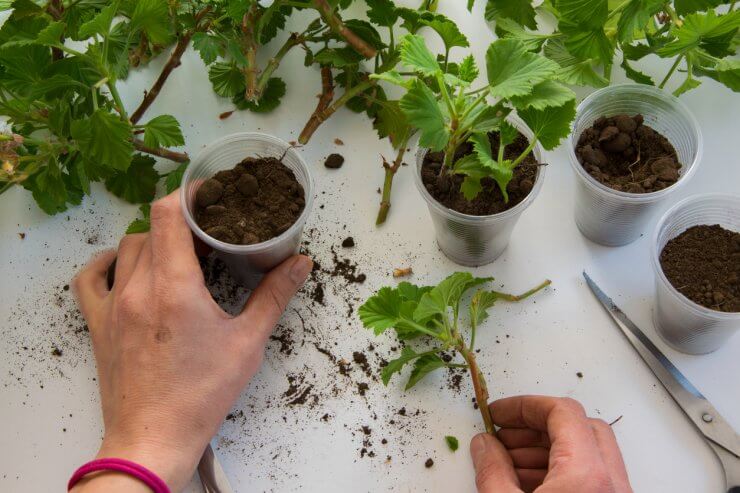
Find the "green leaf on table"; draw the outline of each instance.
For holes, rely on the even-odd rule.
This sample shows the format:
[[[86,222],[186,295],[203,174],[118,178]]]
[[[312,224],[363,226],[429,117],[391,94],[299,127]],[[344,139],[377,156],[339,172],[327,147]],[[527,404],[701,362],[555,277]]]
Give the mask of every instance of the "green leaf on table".
[[[507,98],[514,96],[522,96],[531,92],[535,85],[551,77],[556,72],[558,67],[556,63],[546,58],[528,51],[522,42],[516,39],[500,39],[491,44],[486,53],[487,72],[489,84],[492,88],[491,93],[494,97]]]
[[[393,26],[397,21],[399,17],[399,13],[393,1],[389,0],[365,0],[369,8],[367,12],[368,19],[373,23],[377,25],[389,27]]]
[[[394,70],[390,70],[376,74],[370,74],[370,79],[375,79],[382,80],[408,89],[414,84],[412,79],[403,77],[398,71]]]
[[[441,15],[437,15],[433,18],[428,20],[422,20],[422,24],[429,27],[439,35],[443,42],[447,51],[454,47],[468,47],[469,43],[467,38],[459,29],[456,23],[449,19]]]
[[[358,310],[359,317],[365,327],[373,330],[377,336],[389,328],[393,328],[400,318],[400,308],[402,303],[402,299],[397,290],[389,287],[383,287],[374,295],[367,300]]]
[[[169,9],[167,0],[136,0],[136,6],[131,16],[131,30],[134,32],[140,29],[146,34],[149,41],[154,44],[165,44],[169,42],[172,36],[170,30],[170,24]]]
[[[418,286],[413,284],[406,281],[403,281],[398,284],[397,289],[398,293],[404,301],[412,301],[418,303],[424,294],[432,289],[432,286]]]
[[[222,46],[220,40],[215,36],[200,32],[195,32],[192,37],[193,48],[199,52],[200,56],[205,64],[209,65],[217,60],[217,59],[222,53]]]
[[[356,65],[365,59],[351,47],[345,46],[346,47],[328,48],[324,48],[314,54],[314,58],[315,62],[321,65],[329,65],[333,67],[340,68],[351,65]]]
[[[40,208],[48,214],[52,215],[67,209],[67,205],[68,198],[66,185],[63,179],[61,171],[57,162],[53,158],[49,158],[47,164],[41,167],[39,171],[31,176],[23,182],[23,187],[31,191],[34,199]]]
[[[107,35],[110,30],[112,22],[117,12],[118,8],[119,2],[114,2],[105,7],[90,20],[82,24],[78,30],[78,34],[81,39],[85,39],[97,34],[102,35]]]
[[[454,452],[459,449],[459,442],[457,438],[453,436],[445,436],[444,438],[447,445],[450,450]]]
[[[126,234],[144,233],[150,231],[150,210],[151,208],[150,204],[147,203],[140,205],[139,210],[143,217],[133,220],[129,225],[126,231]]]
[[[150,120],[144,127],[144,144],[150,147],[163,147],[182,146],[185,142],[178,122],[172,115],[160,115]]]
[[[259,18],[256,33],[260,44],[265,45],[276,36],[278,32],[284,30],[286,21],[286,17],[290,15],[293,7],[285,5],[281,2],[272,2],[272,4],[263,11]]]
[[[550,35],[527,31],[515,21],[507,18],[501,18],[496,21],[496,32],[500,38],[510,38],[517,39],[522,42],[528,51],[539,52],[543,45],[547,40],[552,38],[557,35]]]
[[[176,189],[180,187],[184,173],[189,163],[185,162],[180,164],[174,169],[167,173],[165,180],[165,185],[166,193],[169,194],[176,190]]]
[[[446,147],[449,137],[449,132],[442,109],[434,94],[428,86],[419,80],[414,80],[413,85],[401,99],[399,105],[405,114],[409,123],[421,131],[419,145],[438,151]]]
[[[129,167],[133,150],[132,137],[132,128],[130,124],[119,117],[101,108],[96,111],[89,118],[71,121],[71,134],[77,143],[80,149],[88,159],[97,161],[111,168],[124,171]]]
[[[547,150],[554,149],[559,144],[560,140],[569,135],[571,122],[575,116],[575,100],[573,100],[560,107],[546,108],[542,110],[531,108],[518,111],[518,115],[525,121],[543,147]]]
[[[431,372],[439,368],[445,367],[446,363],[441,358],[435,354],[427,354],[416,359],[416,360],[408,381],[404,390],[408,390],[416,385],[424,377]]]
[[[385,45],[375,27],[370,23],[366,21],[357,19],[350,19],[344,21],[345,26],[354,32],[356,35],[375,48],[379,50],[385,47]]]
[[[512,20],[521,26],[525,26],[536,31],[537,25],[535,18],[535,11],[530,0],[489,0],[485,10],[485,18],[489,21],[498,21],[503,18]]]
[[[281,78],[273,77],[269,79],[267,84],[258,101],[254,102],[246,100],[242,90],[234,96],[233,101],[237,108],[242,109],[247,109],[255,113],[267,113],[274,110],[280,103],[282,98],[286,92],[286,84]]]
[[[400,46],[401,60],[406,66],[414,71],[427,76],[431,76],[441,71],[441,68],[435,56],[430,52],[425,43],[424,38],[418,35],[407,35],[401,41]]]
[[[155,159],[149,156],[139,154],[135,154],[131,160],[130,166],[124,171],[119,171],[114,174],[105,181],[106,188],[115,195],[131,203],[139,203],[150,202],[155,197],[156,185],[159,179],[159,173],[154,169]]]
[[[651,77],[637,70],[630,65],[628,61],[627,57],[623,57],[622,63],[620,65],[623,69],[625,71],[625,75],[633,81],[641,84],[654,85],[654,82]]]
[[[478,77],[479,71],[473,55],[468,55],[461,61],[458,67],[458,72],[457,76],[462,80],[466,82],[471,83]]]
[[[531,93],[518,97],[512,97],[510,102],[518,109],[533,108],[541,110],[548,107],[561,106],[569,101],[574,100],[576,95],[572,90],[553,80],[546,80],[536,85]]]
[[[575,85],[598,87],[603,87],[608,85],[609,81],[595,71],[594,66],[595,61],[589,59],[583,60],[574,56],[569,53],[562,40],[554,39],[550,39],[544,46],[544,55],[558,64],[560,68],[556,71],[555,77],[559,80],[565,83]]]
[[[675,36],[673,41],[658,49],[657,54],[662,57],[673,57],[700,48],[715,56],[723,57],[732,54],[730,47],[740,25],[740,9],[724,15],[718,15],[711,11],[687,15],[682,26],[670,29]]]
[[[234,63],[217,62],[210,66],[208,77],[212,84],[215,93],[223,97],[232,97],[245,91],[244,75]]]
[[[469,289],[475,286],[489,282],[493,278],[480,278],[474,277],[468,272],[456,272],[446,278],[422,296],[414,313],[414,318],[418,321],[427,321],[438,316],[446,316],[448,306],[456,311],[462,295]]]
[[[664,3],[660,0],[629,0],[629,1],[619,17],[617,24],[617,32],[618,38],[621,43],[630,43],[635,37],[635,33],[643,31],[651,20],[654,15],[662,9]]]
[[[381,370],[381,378],[385,386],[387,386],[393,374],[400,372],[405,365],[410,362],[421,356],[408,346],[407,346],[402,349],[401,355],[397,358],[388,362],[388,364]]]
[[[498,298],[498,295],[492,291],[479,290],[471,299],[469,307],[469,316],[472,326],[476,327],[487,318],[489,309],[493,306]]]

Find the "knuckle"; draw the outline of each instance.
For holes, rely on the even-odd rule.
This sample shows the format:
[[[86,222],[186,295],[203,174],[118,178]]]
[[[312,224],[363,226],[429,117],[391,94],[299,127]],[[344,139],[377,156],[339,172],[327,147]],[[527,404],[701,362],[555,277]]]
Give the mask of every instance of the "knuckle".
[[[150,212],[150,216],[152,220],[161,220],[166,218],[175,210],[173,201],[166,198],[164,198],[156,201],[152,204]]]
[[[140,310],[137,296],[130,290],[124,290],[119,296],[117,300],[117,304],[120,315],[126,318],[137,316]]]
[[[590,418],[589,421],[592,428],[596,431],[609,434],[613,433],[611,426],[607,422],[602,419],[598,418]]]
[[[583,484],[587,486],[585,491],[596,493],[613,493],[615,489],[612,479],[604,467],[599,467],[591,469],[590,473],[583,478],[584,483]]]
[[[585,410],[582,404],[578,401],[572,398],[568,397],[560,398],[558,405],[559,405],[568,410],[576,414],[585,415]]]

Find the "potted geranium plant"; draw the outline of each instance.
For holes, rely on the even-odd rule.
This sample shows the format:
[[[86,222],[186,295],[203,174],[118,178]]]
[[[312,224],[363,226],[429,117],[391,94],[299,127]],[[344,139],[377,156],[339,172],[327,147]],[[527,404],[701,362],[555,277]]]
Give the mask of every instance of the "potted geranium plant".
[[[556,79],[557,64],[528,50],[519,39],[498,40],[490,45],[486,54],[487,83],[478,88],[470,88],[479,73],[471,54],[455,65],[442,62],[428,49],[420,35],[407,35],[400,44],[401,59],[411,75],[406,77],[394,71],[373,76],[402,86],[406,91],[399,104],[409,123],[419,130],[419,149],[417,156],[416,182],[429,207],[435,225],[438,243],[445,254],[456,262],[465,265],[481,265],[491,262],[500,255],[508,243],[511,232],[520,214],[534,199],[541,187],[544,173],[541,149],[552,149],[567,135],[575,112],[575,94]]]

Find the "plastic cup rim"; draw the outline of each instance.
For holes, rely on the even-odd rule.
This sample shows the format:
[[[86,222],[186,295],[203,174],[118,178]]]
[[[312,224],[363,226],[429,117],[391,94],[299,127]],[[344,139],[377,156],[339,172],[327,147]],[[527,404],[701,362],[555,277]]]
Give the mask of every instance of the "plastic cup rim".
[[[724,312],[710,309],[699,304],[684,295],[674,287],[665,274],[660,263],[658,247],[658,238],[661,231],[671,215],[681,208],[688,207],[701,200],[710,199],[715,199],[736,201],[740,210],[740,195],[718,192],[692,195],[681,200],[668,209],[661,217],[654,229],[651,240],[651,257],[653,269],[655,274],[660,281],[674,297],[682,302],[688,308],[696,314],[721,321],[725,321],[740,320],[740,312]]]
[[[571,165],[580,179],[592,188],[603,194],[636,203],[648,203],[656,201],[681,188],[696,171],[696,169],[701,162],[703,151],[703,138],[699,124],[694,115],[684,103],[674,96],[656,87],[633,83],[623,83],[602,88],[588,95],[578,106],[576,110],[576,117],[571,127],[570,135],[567,141],[568,145],[568,154]],[[615,190],[599,182],[588,173],[578,160],[575,154],[575,147],[578,137],[575,133],[575,124],[582,111],[584,106],[605,93],[618,92],[626,89],[640,91],[665,100],[679,108],[685,115],[697,138],[697,151],[687,172],[680,175],[677,182],[662,190],[646,193],[632,193]]]
[[[180,188],[180,197],[181,207],[187,223],[191,229],[200,239],[213,248],[219,251],[236,254],[247,254],[260,253],[270,249],[303,227],[310,213],[313,201],[314,179],[309,167],[301,155],[296,152],[293,146],[276,136],[260,132],[237,132],[222,137],[206,145],[187,166],[184,172]],[[289,228],[279,235],[264,242],[248,245],[239,245],[223,242],[212,237],[203,231],[196,222],[187,205],[186,186],[192,173],[207,156],[221,145],[233,140],[267,140],[274,144],[287,148],[287,152],[293,152],[306,174],[307,184],[304,190],[305,205],[301,214]]]
[[[479,216],[461,213],[445,206],[438,201],[428,192],[421,179],[421,166],[420,153],[429,149],[418,145],[415,155],[416,161],[414,179],[417,188],[427,203],[443,214],[450,216],[460,221],[470,223],[478,223],[493,222],[520,214],[534,201],[544,184],[544,177],[547,166],[538,166],[535,183],[529,194],[517,205],[509,209],[495,214]],[[533,133],[525,123],[515,115],[511,115],[506,119],[529,139],[533,138]],[[542,159],[543,149],[538,141],[532,151],[535,155],[539,155],[538,160]]]

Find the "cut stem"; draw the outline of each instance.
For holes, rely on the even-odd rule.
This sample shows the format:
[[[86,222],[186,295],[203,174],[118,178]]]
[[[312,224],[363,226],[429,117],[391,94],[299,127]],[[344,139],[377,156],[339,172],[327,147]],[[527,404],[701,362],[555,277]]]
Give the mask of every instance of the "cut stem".
[[[494,434],[495,430],[491,413],[488,405],[489,395],[487,385],[484,377],[479,367],[478,367],[474,353],[470,351],[461,340],[457,348],[465,360],[468,366],[473,384],[477,404],[485,426],[486,432],[490,434]]]
[[[546,280],[536,287],[529,290],[519,295],[515,295],[493,291],[500,298],[507,301],[513,302],[517,302],[522,300],[543,289],[551,284],[551,280]]]
[[[377,53],[376,49],[368,44],[344,24],[339,16],[335,12],[327,0],[313,0],[314,6],[321,16],[324,21],[331,29],[335,33],[340,36],[355,50],[367,59],[371,59],[375,57]]]
[[[190,161],[189,156],[185,153],[181,153],[162,148],[155,148],[147,146],[140,140],[136,139],[133,139],[134,146],[138,151],[150,154],[168,159],[177,162],[183,163]]]
[[[382,224],[386,221],[391,205],[391,193],[393,180],[397,171],[402,164],[404,155],[406,151],[407,140],[404,140],[398,151],[392,166],[383,158],[383,166],[385,170],[384,186],[382,192],[380,205],[376,221],[376,227]]]
[[[281,47],[275,55],[269,61],[262,72],[261,72],[256,84],[254,95],[255,100],[259,100],[261,97],[272,75],[279,66],[282,60],[289,51],[294,47],[300,45],[303,40],[298,34],[292,33],[288,39]]]
[[[242,22],[243,42],[247,66],[243,71],[245,76],[245,100],[255,102],[257,98],[257,77],[258,69],[256,60],[257,44],[254,29],[258,21],[258,13],[259,3],[253,2],[248,11],[244,14]]]
[[[321,110],[318,106],[307,122],[298,139],[299,143],[306,144],[320,125],[340,108],[346,104],[349,100],[375,85],[375,80],[366,79],[347,89],[342,96],[332,103]],[[323,70],[322,72],[322,82],[323,80]]]

